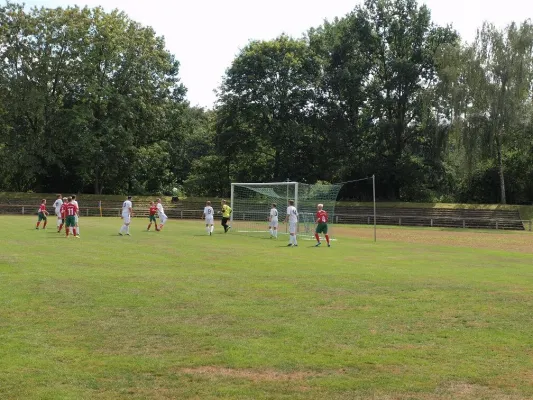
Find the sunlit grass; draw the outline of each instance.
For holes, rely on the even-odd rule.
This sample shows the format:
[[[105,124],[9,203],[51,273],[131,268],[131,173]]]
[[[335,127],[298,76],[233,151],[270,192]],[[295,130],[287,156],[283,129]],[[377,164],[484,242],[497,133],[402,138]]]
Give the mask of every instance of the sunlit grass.
[[[143,231],[147,221],[134,218],[131,237],[118,237],[120,219],[82,218],[82,239],[67,239],[52,229],[35,231],[30,217],[1,217],[0,244],[0,398],[40,399],[251,398],[323,399],[342,398],[446,399],[459,398],[531,398],[533,394],[532,360],[533,336],[533,262],[530,254],[388,241],[375,242],[341,235],[331,248],[313,248],[313,241],[300,241],[299,248],[287,248],[285,238],[274,240],[247,237],[234,232],[207,237],[201,222],[171,221],[162,233]]]

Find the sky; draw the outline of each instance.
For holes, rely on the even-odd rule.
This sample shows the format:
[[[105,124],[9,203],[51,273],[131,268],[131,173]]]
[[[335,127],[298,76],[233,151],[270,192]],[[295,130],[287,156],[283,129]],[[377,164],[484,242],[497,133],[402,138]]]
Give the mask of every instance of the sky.
[[[73,5],[94,7],[101,6],[108,11],[116,8],[125,11],[131,19],[153,28],[159,36],[164,36],[167,48],[180,62],[180,79],[188,89],[187,98],[192,105],[211,108],[216,100],[214,90],[220,85],[222,77],[239,51],[251,40],[270,40],[284,33],[298,38],[310,28],[321,25],[325,19],[329,20],[346,15],[363,0],[270,0],[266,1],[250,0],[65,0],[25,0],[26,6],[63,7]],[[430,8],[434,22],[440,25],[451,24],[467,42],[475,38],[476,31],[485,20],[503,28],[511,22],[533,18],[533,1],[527,0],[418,0]]]

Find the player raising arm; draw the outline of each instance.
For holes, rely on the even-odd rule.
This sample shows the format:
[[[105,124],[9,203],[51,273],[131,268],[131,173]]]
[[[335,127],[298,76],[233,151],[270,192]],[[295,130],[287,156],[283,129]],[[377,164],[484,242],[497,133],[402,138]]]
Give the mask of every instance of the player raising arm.
[[[323,204],[317,204],[316,222],[317,226],[316,225],[315,236],[317,243],[314,247],[320,247],[321,243],[319,234],[322,233],[324,234],[328,247],[330,247],[330,241],[328,233],[328,214],[323,208]]]
[[[125,234],[130,237],[129,227],[131,222],[131,217],[133,213],[133,209],[132,202],[131,203],[132,196],[128,196],[126,201],[123,202],[121,218],[122,218],[124,223],[119,232],[119,235],[122,236]]]
[[[214,211],[211,205],[211,201],[207,201],[205,206],[204,208],[203,215],[205,219],[205,224],[207,232],[211,236],[214,230]]]
[[[37,231],[42,220],[43,222],[44,220],[43,229],[46,229],[48,212],[46,209],[46,199],[42,199],[41,204],[38,210],[38,220],[36,226]]]
[[[269,231],[271,236],[269,237],[273,238],[277,238],[278,234],[278,213],[277,206],[274,202],[271,206],[271,208],[269,218]]]
[[[289,221],[289,234],[290,232],[289,242],[287,246],[298,246],[297,241],[296,235],[298,222],[298,213],[296,208],[294,205],[294,200],[289,200],[285,220],[285,222]]]

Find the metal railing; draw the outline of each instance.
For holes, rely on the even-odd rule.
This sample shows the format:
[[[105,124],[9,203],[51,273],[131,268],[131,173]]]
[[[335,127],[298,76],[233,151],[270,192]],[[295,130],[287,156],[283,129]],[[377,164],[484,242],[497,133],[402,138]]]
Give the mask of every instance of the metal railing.
[[[376,219],[377,225],[400,226],[447,227],[464,228],[522,230],[533,231],[533,220],[490,219],[465,217],[438,217],[416,216],[377,215]],[[373,225],[375,216],[366,214],[336,214],[330,219],[337,224],[350,224]],[[87,216],[120,217],[122,208],[80,207],[80,216]],[[0,214],[23,215],[36,215],[38,207],[34,205],[0,205]],[[165,211],[169,218],[182,219],[202,219],[203,210],[184,210],[169,208]],[[266,221],[267,214],[263,212],[252,212],[238,212],[233,215],[234,220],[243,221]],[[134,217],[148,217],[148,210],[134,210]]]

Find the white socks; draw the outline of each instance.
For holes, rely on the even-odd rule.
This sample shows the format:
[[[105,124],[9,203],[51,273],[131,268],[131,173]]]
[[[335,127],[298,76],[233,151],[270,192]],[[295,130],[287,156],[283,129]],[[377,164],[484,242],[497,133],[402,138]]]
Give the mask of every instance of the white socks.
[[[214,226],[211,226],[210,228],[210,232],[213,233],[214,231]]]

